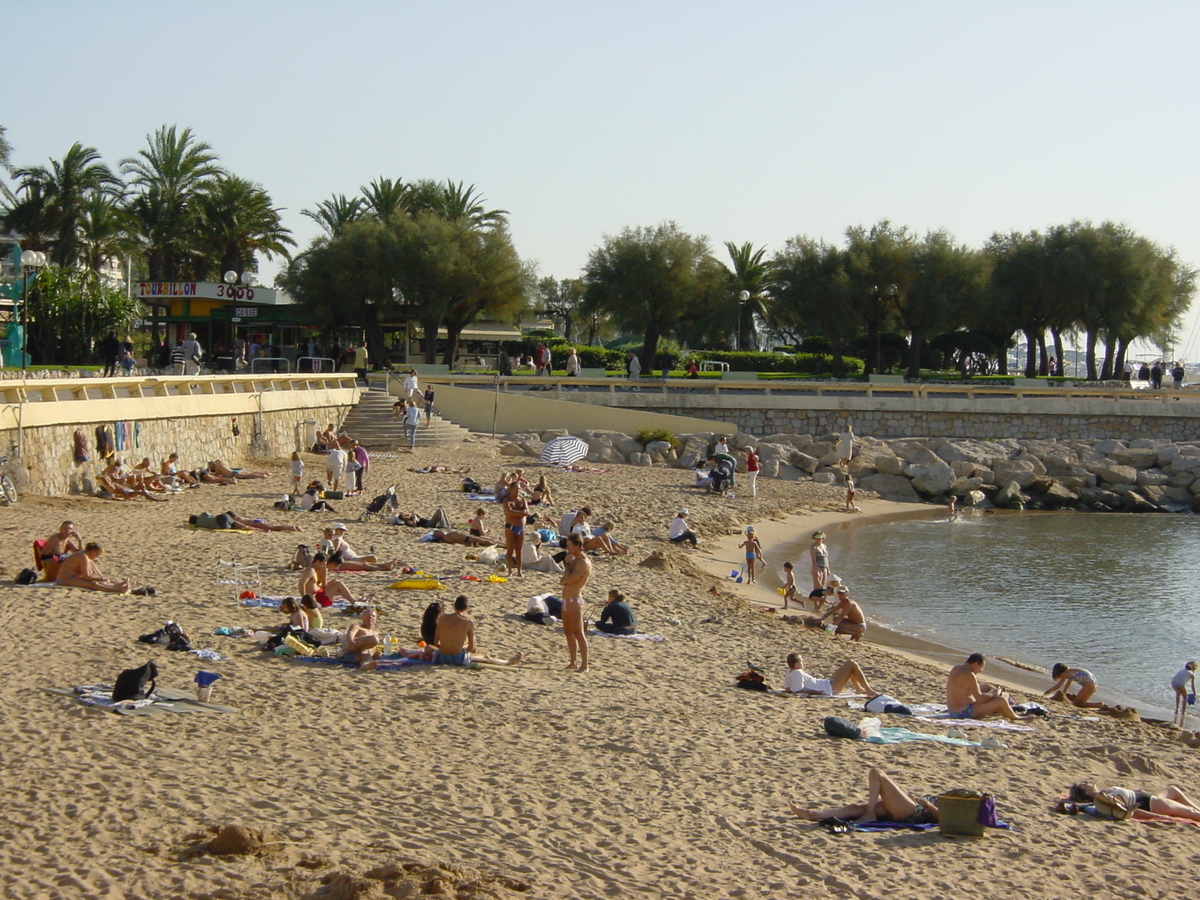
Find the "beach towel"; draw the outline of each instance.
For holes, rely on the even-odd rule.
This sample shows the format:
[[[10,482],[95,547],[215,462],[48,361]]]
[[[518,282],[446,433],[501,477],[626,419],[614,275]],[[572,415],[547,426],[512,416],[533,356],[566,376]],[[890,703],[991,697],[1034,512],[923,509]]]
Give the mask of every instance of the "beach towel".
[[[241,605],[249,607],[256,607],[277,609],[286,595],[280,596],[247,597],[241,599]],[[347,609],[350,605],[349,601],[343,599],[339,599],[334,601],[329,608],[334,609]]]
[[[467,499],[478,501],[493,502],[498,502],[498,498],[491,494],[482,494],[471,492],[466,494]]]
[[[945,736],[919,733],[902,727],[884,727],[879,730],[879,734],[866,738],[866,742],[876,744],[892,744],[916,741],[930,741],[955,745],[979,747],[980,743],[973,741]]]
[[[289,660],[294,663],[303,663],[352,669],[359,669],[358,663],[340,656],[329,657],[291,656]],[[417,666],[433,666],[429,661],[404,658],[385,658],[377,661],[374,671],[397,671],[401,669]],[[479,664],[472,664],[472,669]]]
[[[1033,727],[1003,720],[990,720],[960,719],[952,717],[948,711],[942,714],[932,715],[913,715],[914,720],[931,724],[966,727],[982,727],[996,730],[1017,731],[1035,731]]]
[[[84,705],[91,706],[123,715],[138,716],[161,714],[202,713],[233,713],[238,711],[233,707],[212,703],[200,703],[193,691],[168,688],[158,690],[153,697],[145,700],[113,702],[111,698],[112,684],[96,684],[76,687],[70,690],[50,688],[42,688],[48,693],[71,698]]]
[[[665,640],[664,636],[660,635],[642,634],[634,634],[630,635],[620,634],[616,634],[594,630],[588,630],[589,636],[599,636],[629,640],[634,640],[656,642],[661,642]]]

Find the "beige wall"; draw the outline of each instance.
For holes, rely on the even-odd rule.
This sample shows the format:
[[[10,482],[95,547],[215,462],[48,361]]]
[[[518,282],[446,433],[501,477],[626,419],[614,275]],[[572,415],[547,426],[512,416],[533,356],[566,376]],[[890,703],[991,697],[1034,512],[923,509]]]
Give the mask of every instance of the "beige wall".
[[[633,434],[645,428],[661,428],[677,434],[707,431],[732,435],[737,428],[731,423],[680,415],[672,415],[628,409],[611,408],[550,398],[550,393],[511,392],[501,390],[498,395],[497,434],[526,431],[541,431],[560,428],[575,433],[590,429],[601,429]],[[464,388],[436,383],[436,406],[446,418],[473,431],[491,433],[493,425],[493,411],[497,396],[495,391]],[[402,387],[393,381],[391,389],[395,394]]]

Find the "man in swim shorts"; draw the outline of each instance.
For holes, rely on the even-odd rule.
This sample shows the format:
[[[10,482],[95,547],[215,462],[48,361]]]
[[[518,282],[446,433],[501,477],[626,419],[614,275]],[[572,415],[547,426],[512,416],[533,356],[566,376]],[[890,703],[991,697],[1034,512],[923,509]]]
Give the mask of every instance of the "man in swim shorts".
[[[865,616],[859,604],[850,598],[848,588],[844,585],[837,588],[836,595],[836,602],[821,618],[822,622],[831,615],[835,617],[837,624],[834,633],[838,635],[847,634],[851,636],[851,642],[860,641],[866,630]]]
[[[1014,711],[1007,697],[993,685],[981,685],[976,676],[982,672],[986,664],[985,655],[973,652],[965,662],[952,668],[947,679],[947,704],[951,717],[959,719],[977,719],[996,714],[1010,720],[1025,719]]]
[[[519,665],[522,660],[522,653],[518,653],[508,660],[494,658],[477,651],[475,640],[475,622],[467,614],[469,603],[466,595],[460,595],[455,600],[453,613],[444,613],[438,617],[434,641],[436,648],[432,661],[436,664],[446,665],[469,666],[473,661],[501,665]]]
[[[62,563],[55,581],[58,585],[105,592],[124,593],[130,589],[130,583],[128,579],[118,581],[104,577],[96,561],[103,551],[97,542],[89,542],[83,549],[71,554]]]
[[[382,656],[381,641],[376,629],[378,615],[375,609],[371,608],[362,613],[361,623],[354,623],[346,632],[343,642],[343,657],[358,664],[360,668],[367,670],[373,669],[378,659]]]

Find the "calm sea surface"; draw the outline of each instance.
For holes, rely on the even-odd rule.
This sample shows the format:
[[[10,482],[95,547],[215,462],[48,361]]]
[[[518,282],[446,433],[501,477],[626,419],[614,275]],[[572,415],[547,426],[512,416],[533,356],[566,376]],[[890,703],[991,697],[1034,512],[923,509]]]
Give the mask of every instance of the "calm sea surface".
[[[1093,671],[1103,700],[1106,686],[1138,701],[1144,712],[1169,716],[1173,703],[1168,680],[1187,660],[1200,658],[1200,516],[1183,515],[998,512],[991,516],[968,510],[953,524],[940,518],[907,520],[829,532],[832,571],[843,576],[869,617],[900,631],[955,647],[1008,656],[1047,667],[1059,661]],[[797,569],[807,576],[807,555]]]

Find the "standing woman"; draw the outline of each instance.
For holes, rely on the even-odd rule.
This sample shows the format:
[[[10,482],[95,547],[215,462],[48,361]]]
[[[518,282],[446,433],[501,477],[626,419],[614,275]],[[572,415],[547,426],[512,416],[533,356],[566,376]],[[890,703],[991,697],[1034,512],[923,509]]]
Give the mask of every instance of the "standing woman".
[[[405,436],[408,440],[410,444],[410,451],[415,449],[417,430],[419,426],[421,417],[421,411],[415,400],[409,400],[404,413],[404,426]]]
[[[567,670],[585,672],[588,668],[588,643],[586,637],[582,592],[590,577],[592,570],[591,560],[585,555],[581,535],[571,534],[567,539],[567,556],[564,562],[564,573],[560,581],[562,588],[562,618],[569,655]]]
[[[825,536],[823,532],[817,531],[812,536],[813,543],[810,551],[811,561],[811,570],[813,590],[826,588],[830,575],[828,549],[824,542]]]
[[[510,486],[509,495],[503,504],[505,523],[505,561],[508,575],[513,575],[514,568],[517,577],[522,577],[524,532],[528,511],[528,505],[521,493]]]
[[[753,446],[746,448],[746,463],[748,488],[750,497],[757,497],[756,484],[758,474],[761,469],[761,465],[760,460]]]
[[[837,464],[840,467],[847,467],[853,455],[854,441],[854,436],[852,426],[848,424],[844,433],[839,436],[838,442],[836,450]]]

